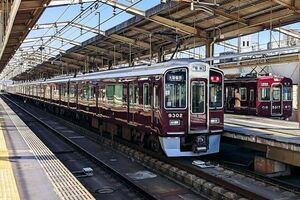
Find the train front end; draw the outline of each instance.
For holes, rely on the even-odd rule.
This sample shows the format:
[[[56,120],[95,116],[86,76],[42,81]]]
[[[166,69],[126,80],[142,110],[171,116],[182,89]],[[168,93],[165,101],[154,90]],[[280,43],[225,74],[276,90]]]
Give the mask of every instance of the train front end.
[[[292,81],[290,78],[275,76],[265,76],[263,77],[259,77],[257,83],[258,90],[257,111],[257,115],[259,116],[279,118],[288,119],[292,114]]]
[[[220,140],[220,134],[223,130],[224,120],[223,97],[224,79],[223,72],[217,68],[209,67],[209,64],[196,62],[194,63],[190,63],[188,67],[176,68],[168,70],[164,76],[164,109],[162,113],[162,117],[164,120],[162,127],[162,134],[159,138],[161,146],[166,155],[170,157],[185,156],[198,156],[215,153],[219,152]]]

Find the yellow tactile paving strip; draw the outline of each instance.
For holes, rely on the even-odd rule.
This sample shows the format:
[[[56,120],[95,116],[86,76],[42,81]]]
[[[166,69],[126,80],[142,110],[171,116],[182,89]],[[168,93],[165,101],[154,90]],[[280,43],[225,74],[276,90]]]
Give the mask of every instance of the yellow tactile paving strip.
[[[74,176],[59,160],[50,150],[27,126],[0,97],[0,103],[3,107],[6,113],[11,120],[18,131],[24,140],[31,150],[35,157],[43,168],[45,172],[53,186],[60,199],[67,200],[93,200],[95,199],[88,191]]]
[[[3,132],[0,126],[0,200],[19,200],[20,198],[17,187],[13,171],[12,166],[9,160],[9,156]]]

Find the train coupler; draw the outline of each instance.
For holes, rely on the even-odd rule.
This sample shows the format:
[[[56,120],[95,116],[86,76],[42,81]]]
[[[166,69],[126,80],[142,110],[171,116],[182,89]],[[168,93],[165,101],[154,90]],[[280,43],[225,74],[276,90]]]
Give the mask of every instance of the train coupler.
[[[207,137],[205,136],[196,136],[193,141],[192,144],[192,151],[195,153],[206,152],[208,148],[207,149],[208,144]]]

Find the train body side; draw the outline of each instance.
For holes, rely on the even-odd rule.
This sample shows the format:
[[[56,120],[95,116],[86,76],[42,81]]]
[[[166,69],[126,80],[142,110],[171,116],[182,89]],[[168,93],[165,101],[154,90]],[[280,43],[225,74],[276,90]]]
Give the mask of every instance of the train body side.
[[[184,63],[186,64],[172,66],[162,73],[153,73],[133,74],[136,72],[128,72],[134,75],[123,74],[121,69],[119,74],[112,72],[106,76],[93,76],[92,74],[75,78],[65,78],[65,79],[18,85],[19,94],[46,102],[58,105],[64,108],[77,111],[75,113],[87,113],[92,116],[92,121],[91,126],[95,126],[103,131],[113,132],[117,135],[129,141],[140,142],[146,138],[150,146],[157,146],[157,142],[168,156],[195,156],[216,153],[219,151],[220,139],[220,134],[223,130],[224,121],[223,98],[224,79],[223,74],[219,69],[211,68],[206,64],[202,63]]]
[[[262,77],[248,78],[250,77],[244,78],[231,79],[225,80],[225,112],[239,114],[251,115],[255,115],[264,117],[289,118],[292,114],[292,80],[288,78],[284,77],[268,76],[260,76]]]

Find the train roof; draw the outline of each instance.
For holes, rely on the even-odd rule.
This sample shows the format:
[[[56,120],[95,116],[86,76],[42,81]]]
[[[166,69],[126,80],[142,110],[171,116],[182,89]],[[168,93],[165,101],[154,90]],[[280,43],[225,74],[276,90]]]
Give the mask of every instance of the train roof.
[[[33,83],[61,83],[71,81],[78,81],[93,80],[107,78],[111,78],[129,77],[133,77],[149,75],[157,75],[164,74],[167,70],[178,67],[191,64],[192,63],[200,63],[204,65],[209,66],[208,64],[196,59],[175,59],[170,61],[154,64],[150,66],[151,65],[143,65],[123,68],[119,68],[115,69],[102,71],[98,72],[88,73],[75,76],[77,77],[72,76],[60,77],[55,77],[48,80],[42,81],[37,81]],[[221,71],[220,69],[214,67],[210,67],[217,69]]]

